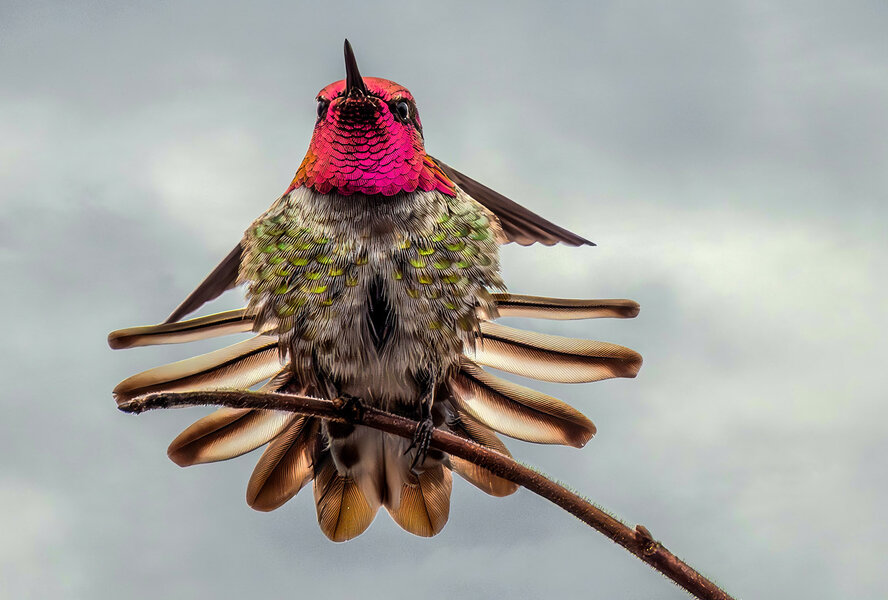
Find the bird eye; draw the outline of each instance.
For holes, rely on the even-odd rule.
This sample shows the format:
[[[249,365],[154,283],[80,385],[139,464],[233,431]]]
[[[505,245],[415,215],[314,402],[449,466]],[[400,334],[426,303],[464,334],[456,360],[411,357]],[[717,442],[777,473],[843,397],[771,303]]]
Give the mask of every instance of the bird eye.
[[[401,100],[396,103],[394,107],[396,115],[402,122],[408,121],[410,117],[410,107],[407,101]]]
[[[318,99],[317,110],[317,115],[319,119],[325,118],[329,104],[329,101],[324,99]]]

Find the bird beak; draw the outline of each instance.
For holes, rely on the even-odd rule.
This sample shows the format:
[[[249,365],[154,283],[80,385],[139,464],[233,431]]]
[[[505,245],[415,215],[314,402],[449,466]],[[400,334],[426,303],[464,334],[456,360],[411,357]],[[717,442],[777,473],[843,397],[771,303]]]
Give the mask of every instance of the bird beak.
[[[344,45],[344,51],[346,71],[346,81],[345,96],[360,95],[365,95],[368,93],[358,68],[354,53],[348,40],[346,39]]]

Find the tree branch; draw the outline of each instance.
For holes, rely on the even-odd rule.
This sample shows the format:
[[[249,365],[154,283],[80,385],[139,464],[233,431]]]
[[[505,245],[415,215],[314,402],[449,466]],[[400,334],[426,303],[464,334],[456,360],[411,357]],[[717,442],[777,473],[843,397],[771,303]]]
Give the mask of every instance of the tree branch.
[[[666,549],[660,542],[656,541],[644,526],[638,525],[633,529],[581,497],[540,474],[499,453],[437,428],[432,434],[432,446],[447,453],[470,461],[547,499],[606,536],[701,600],[733,600],[729,595]],[[266,409],[292,412],[335,421],[359,424],[411,439],[418,424],[414,421],[369,407],[362,407],[358,410],[343,411],[333,402],[310,397],[285,394],[244,391],[195,391],[191,392],[149,394],[120,403],[118,408],[123,411],[137,414],[148,410],[203,405],[215,405],[236,408]]]

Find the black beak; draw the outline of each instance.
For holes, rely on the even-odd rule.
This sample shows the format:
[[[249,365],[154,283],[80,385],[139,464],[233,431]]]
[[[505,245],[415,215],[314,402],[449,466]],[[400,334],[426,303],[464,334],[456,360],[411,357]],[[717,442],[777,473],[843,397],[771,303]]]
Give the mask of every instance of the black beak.
[[[350,96],[354,94],[365,95],[368,93],[358,68],[354,53],[348,40],[346,39],[344,45],[344,52],[346,72],[346,79],[345,96]]]

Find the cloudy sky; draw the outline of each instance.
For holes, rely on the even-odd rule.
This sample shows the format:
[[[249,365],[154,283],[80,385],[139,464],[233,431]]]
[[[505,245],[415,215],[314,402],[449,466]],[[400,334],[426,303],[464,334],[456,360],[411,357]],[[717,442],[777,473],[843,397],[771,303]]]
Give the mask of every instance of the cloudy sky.
[[[534,3],[357,2],[223,3],[10,2],[0,0],[0,273],[5,284],[0,306],[7,318],[0,367],[5,415],[0,422],[0,588],[1,598],[367,597],[372,598],[576,597],[680,599],[686,595],[642,563],[571,517],[524,491],[505,499],[489,498],[462,481],[455,482],[450,524],[433,540],[406,535],[382,512],[366,535],[345,544],[328,543],[317,527],[310,492],[268,515],[247,508],[243,493],[256,456],[182,470],[164,456],[167,443],[202,412],[196,409],[130,416],[117,412],[109,390],[128,374],[196,352],[182,347],[111,352],[104,341],[110,329],[162,320],[239,238],[244,228],[286,188],[309,143],[317,89],[343,76],[341,39],[352,39],[363,74],[396,79],[417,96],[429,152],[599,244],[595,249],[504,247],[504,277],[514,292],[572,297],[629,297],[642,303],[635,321],[516,323],[546,331],[618,342],[641,351],[646,361],[638,379],[539,387],[576,405],[598,424],[599,435],[582,450],[511,442],[514,454],[585,494],[631,524],[642,523],[676,553],[740,598],[882,598],[888,583],[885,567],[888,454],[885,362],[888,183],[888,6],[878,0],[824,8],[808,2]],[[236,308],[241,294],[232,291],[209,309]]]

